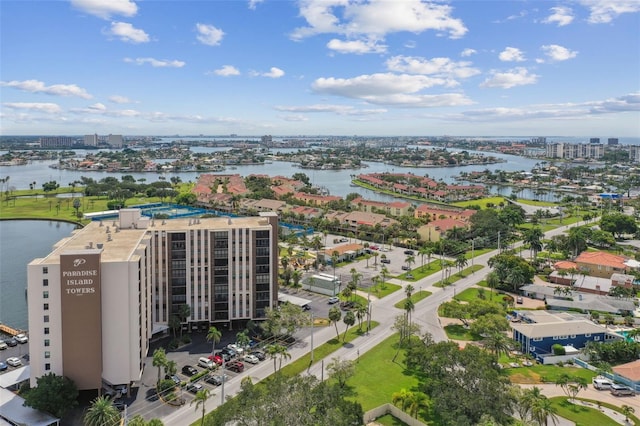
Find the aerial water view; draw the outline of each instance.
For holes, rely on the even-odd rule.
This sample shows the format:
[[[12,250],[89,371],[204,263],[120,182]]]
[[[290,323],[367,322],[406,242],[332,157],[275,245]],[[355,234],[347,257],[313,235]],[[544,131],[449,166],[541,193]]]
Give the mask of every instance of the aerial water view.
[[[335,0],[57,0],[0,0],[0,424],[39,426],[279,425],[288,426],[406,425],[417,426],[640,425],[640,1],[630,0],[517,1]]]

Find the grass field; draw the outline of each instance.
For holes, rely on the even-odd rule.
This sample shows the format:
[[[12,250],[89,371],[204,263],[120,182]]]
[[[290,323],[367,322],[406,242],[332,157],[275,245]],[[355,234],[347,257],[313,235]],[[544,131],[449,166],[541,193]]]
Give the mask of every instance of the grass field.
[[[431,295],[432,293],[428,291],[419,290],[413,294],[412,293],[411,299],[413,302],[415,304],[420,301]],[[400,309],[404,309],[404,304],[407,299],[405,298],[398,302],[394,305],[395,307]]]
[[[608,416],[596,409],[579,404],[574,404],[568,401],[568,397],[555,397],[550,398],[552,405],[557,411],[557,415],[573,421],[578,426],[609,426],[620,425],[618,423]]]
[[[365,292],[371,292],[371,294],[379,299],[383,298],[393,293],[401,288],[401,286],[395,284],[389,283],[385,283],[383,284],[378,284],[371,287],[370,288],[366,287],[359,287],[358,290]]]
[[[596,376],[596,373],[587,369],[576,367],[560,367],[553,365],[535,365],[531,367],[507,368],[502,371],[508,375],[511,382],[521,384],[555,383],[558,378],[563,374],[567,374],[574,377],[583,377],[589,384],[592,378]],[[501,358],[499,362],[505,363],[518,360],[515,358]]]
[[[477,335],[471,332],[461,324],[449,324],[444,327],[445,332],[448,338],[453,340],[468,341],[478,341],[482,340],[482,336]]]

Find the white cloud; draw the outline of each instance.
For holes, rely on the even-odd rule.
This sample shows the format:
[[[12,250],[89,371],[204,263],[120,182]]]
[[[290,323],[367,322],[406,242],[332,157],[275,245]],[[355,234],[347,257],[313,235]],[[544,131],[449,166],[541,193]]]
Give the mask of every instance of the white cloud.
[[[542,119],[558,120],[563,119],[582,119],[586,117],[611,113],[629,112],[640,111],[640,93],[634,93],[611,99],[576,103],[537,104],[514,108],[498,107],[466,111],[460,114],[456,114],[443,117],[453,121],[478,122],[511,121]]]
[[[118,22],[112,22],[110,30],[106,32],[108,35],[112,35],[119,38],[121,41],[135,43],[133,44],[141,43],[145,43],[150,41],[149,35],[144,32],[143,30],[134,28],[130,23]]]
[[[113,15],[120,15],[130,17],[135,16],[137,12],[137,5],[133,1],[127,0],[71,0],[71,5],[85,12],[103,19],[108,19]]]
[[[36,103],[18,102],[13,103],[4,103],[3,105],[8,108],[16,110],[26,110],[38,112],[42,112],[52,114],[61,112],[60,106],[54,103]]]
[[[441,106],[464,105],[472,102],[462,94],[447,94],[431,95],[417,94],[419,91],[436,86],[442,86],[448,83],[447,79],[429,77],[422,75],[416,75],[383,73],[368,75],[362,75],[351,79],[329,78],[319,78],[312,84],[312,88],[315,92],[363,100],[372,104],[391,105],[406,107],[422,107]]]
[[[520,49],[512,47],[506,47],[504,51],[499,54],[499,60],[507,62],[514,62],[512,61],[518,62],[525,61],[524,53]]]
[[[477,52],[475,49],[467,48],[463,50],[460,55],[462,57],[468,57],[473,55],[477,53]]]
[[[118,95],[113,95],[108,98],[111,102],[119,104],[123,104],[132,103],[132,101],[126,97]]]
[[[557,26],[565,26],[570,24],[574,19],[572,8],[561,6],[550,8],[551,15],[546,18],[541,22],[551,24],[557,24]]]
[[[372,0],[365,2],[358,0],[301,0],[300,5],[300,14],[307,22],[308,26],[298,28],[290,35],[294,39],[300,39],[318,34],[333,33],[345,35],[351,38],[357,38],[361,36],[368,38],[379,38],[391,33],[403,31],[417,33],[429,30],[433,30],[443,33],[448,33],[450,38],[460,38],[468,31],[462,21],[451,17],[454,8],[448,5],[435,3],[426,3],[419,0],[390,1],[384,0]],[[342,16],[337,16],[338,8],[342,12]]]
[[[352,106],[348,105],[322,104],[314,104],[316,105],[298,106],[276,106],[275,109],[281,111],[303,113],[332,113],[345,116],[359,116],[376,115],[387,112],[387,109],[382,108],[372,109],[358,109]]]
[[[428,59],[424,58],[403,56],[401,55],[389,58],[386,62],[387,69],[395,72],[416,74],[433,75],[449,78],[467,78],[481,73],[479,70],[470,66],[472,62],[455,62],[448,58],[443,57]]]
[[[372,53],[385,53],[388,46],[379,44],[374,40],[351,40],[345,41],[336,39],[332,39],[327,43],[327,47],[332,50],[342,53],[353,53],[357,54]]]
[[[125,58],[123,62],[132,63],[138,65],[149,64],[153,67],[167,67],[180,68],[187,64],[183,61],[175,60],[160,60],[152,58],[134,58],[136,59],[129,58]]]
[[[88,107],[89,109],[97,111],[106,111],[106,109],[107,109],[105,105],[101,103],[97,103]]]
[[[529,74],[528,70],[522,67],[517,68],[504,72],[491,71],[491,77],[487,78],[479,87],[498,88],[502,88],[506,89],[518,86],[532,84],[536,83],[539,76],[535,74]]]
[[[635,13],[640,12],[640,2],[637,0],[580,0],[579,2],[590,10],[590,15],[587,22],[598,24],[601,23],[608,23],[622,14],[627,13]]]
[[[577,57],[578,51],[572,51],[562,46],[553,44],[551,45],[543,45],[541,48],[545,55],[549,57],[553,61],[563,61]]]
[[[293,114],[291,115],[281,115],[280,118],[285,121],[294,122],[304,122],[308,121],[308,117],[298,114]]]
[[[259,76],[271,78],[279,78],[285,75],[284,71],[276,67],[272,67],[269,72],[265,72],[261,73],[256,71],[251,71],[250,74],[252,76]]]
[[[206,45],[213,46],[219,45],[225,33],[221,30],[212,25],[197,23],[196,25],[196,29],[198,33],[197,39],[202,43]]]
[[[231,65],[223,65],[222,67],[213,71],[213,73],[217,75],[226,77],[227,76],[233,76],[240,75],[240,71],[238,69]]]
[[[249,9],[254,10],[255,10],[257,5],[263,2],[265,0],[249,0],[249,4],[248,5]]]
[[[26,80],[24,81],[18,81],[0,82],[0,85],[8,87],[12,87],[21,90],[33,93],[43,93],[51,95],[69,97],[73,96],[91,100],[92,97],[86,90],[74,84],[69,85],[61,84],[46,86],[43,82],[36,80]]]

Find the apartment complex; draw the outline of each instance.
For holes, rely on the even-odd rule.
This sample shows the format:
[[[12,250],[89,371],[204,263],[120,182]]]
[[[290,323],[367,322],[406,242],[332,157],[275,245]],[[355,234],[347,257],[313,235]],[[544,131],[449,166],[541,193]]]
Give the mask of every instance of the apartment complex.
[[[191,313],[188,318],[181,318],[184,327],[217,325],[221,327],[239,328],[250,320],[265,318],[265,308],[277,306],[277,235],[278,219],[275,213],[261,213],[260,217],[155,220],[142,216],[139,209],[123,209],[116,220],[96,221],[56,244],[52,252],[43,258],[33,260],[28,266],[28,292],[30,347],[31,385],[35,387],[37,378],[50,372],[70,377],[80,389],[100,389],[104,383],[111,385],[129,385],[140,378],[152,335],[167,330],[172,316],[177,315],[182,305],[189,305]]]
[[[550,143],[546,145],[546,156],[550,158],[579,159],[599,159],[603,157],[605,150],[604,145],[592,142],[588,144],[576,143]]]

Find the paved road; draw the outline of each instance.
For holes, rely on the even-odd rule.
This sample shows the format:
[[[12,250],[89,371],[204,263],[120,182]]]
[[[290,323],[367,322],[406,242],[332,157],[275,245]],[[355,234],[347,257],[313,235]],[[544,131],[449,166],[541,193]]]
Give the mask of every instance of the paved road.
[[[414,288],[431,291],[432,295],[416,304],[412,319],[421,326],[422,331],[431,333],[435,341],[447,340],[446,335],[438,320],[437,307],[444,302],[452,299],[454,292],[459,293],[481,281],[489,271],[487,261],[499,252],[495,250],[474,258],[474,265],[484,265],[483,269],[462,279],[444,289],[434,286],[441,278],[440,274],[433,274],[413,283]],[[367,335],[359,337],[332,354],[331,358],[337,358],[355,360],[358,356],[375,347],[378,343],[394,334],[392,329],[395,317],[403,313],[402,309],[395,308],[394,304],[406,297],[404,291],[397,291],[381,300],[372,300],[372,319],[380,324]],[[219,386],[214,395],[207,403],[207,412],[211,411],[221,404],[224,398],[239,393],[242,377],[250,377],[254,383],[267,377],[273,373],[273,362],[266,360],[226,383],[224,390]],[[324,327],[301,339],[294,347],[290,348],[291,363],[311,350],[311,338],[316,347],[335,337],[335,327]],[[190,424],[200,419],[200,410],[196,411],[194,406],[186,405],[163,417],[162,421],[168,426]],[[316,363],[308,372],[319,378],[327,378],[326,364],[323,372],[322,363]],[[545,238],[560,234],[570,227],[582,225],[583,221],[572,225],[558,228],[546,233]],[[352,264],[342,270],[338,270],[337,274],[348,275],[350,269],[356,266]],[[402,253],[402,260],[405,256],[402,248],[393,248],[392,254]],[[408,282],[397,280],[390,281],[405,286]],[[365,268],[365,264],[361,261],[358,269]],[[520,246],[516,242],[515,247]]]

